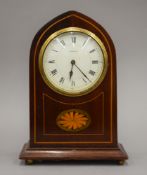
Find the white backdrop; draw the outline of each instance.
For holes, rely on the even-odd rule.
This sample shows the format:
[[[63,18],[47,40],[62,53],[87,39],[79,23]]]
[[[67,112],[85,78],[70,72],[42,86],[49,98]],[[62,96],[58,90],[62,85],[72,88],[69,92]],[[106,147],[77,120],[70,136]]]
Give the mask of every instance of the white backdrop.
[[[96,174],[115,174],[119,175],[126,174],[140,175],[147,172],[147,135],[146,137],[147,129],[147,82],[146,78],[147,74],[147,0],[58,0],[0,0],[0,120],[0,174],[37,174],[47,173],[58,174],[89,174],[93,172]],[[33,37],[36,33],[43,25],[56,16],[68,10],[76,10],[94,19],[99,23],[107,30],[114,42],[117,54],[117,76],[118,98],[118,132],[119,140],[124,146],[128,153],[130,158],[125,166],[95,165],[46,165],[48,166],[41,165],[29,167],[25,166],[18,160],[18,156],[23,144],[29,139],[29,51]]]

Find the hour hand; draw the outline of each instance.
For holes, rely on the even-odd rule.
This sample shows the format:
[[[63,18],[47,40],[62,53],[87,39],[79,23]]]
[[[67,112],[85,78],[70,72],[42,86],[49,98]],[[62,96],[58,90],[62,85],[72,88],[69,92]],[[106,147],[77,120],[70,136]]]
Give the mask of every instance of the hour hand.
[[[69,73],[69,78],[71,81],[71,77],[73,76],[73,67],[75,63],[75,60],[72,60],[71,63],[71,71]]]
[[[73,72],[72,69],[69,73],[69,78],[71,81],[72,74],[73,76]]]

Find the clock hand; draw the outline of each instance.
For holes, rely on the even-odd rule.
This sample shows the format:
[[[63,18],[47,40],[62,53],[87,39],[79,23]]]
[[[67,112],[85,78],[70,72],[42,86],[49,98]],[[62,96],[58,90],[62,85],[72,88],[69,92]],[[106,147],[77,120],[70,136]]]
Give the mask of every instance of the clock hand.
[[[74,64],[77,68],[84,76],[85,78],[89,80],[90,83],[91,81],[81,69],[75,64]]]
[[[72,69],[69,73],[69,78],[71,81],[72,74],[73,76],[73,72]],[[72,67],[73,67],[73,66],[72,65]]]
[[[71,71],[69,73],[69,78],[71,81],[71,78],[73,74],[73,65],[75,64],[75,60],[72,60],[71,63]]]

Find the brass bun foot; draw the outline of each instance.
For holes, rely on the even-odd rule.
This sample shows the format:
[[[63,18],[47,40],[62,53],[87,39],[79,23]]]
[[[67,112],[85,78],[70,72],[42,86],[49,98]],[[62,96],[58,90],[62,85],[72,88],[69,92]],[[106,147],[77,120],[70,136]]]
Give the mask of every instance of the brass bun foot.
[[[126,160],[119,160],[118,163],[120,165],[124,165],[125,161]]]
[[[31,165],[35,162],[32,160],[25,160],[25,162],[27,165]]]

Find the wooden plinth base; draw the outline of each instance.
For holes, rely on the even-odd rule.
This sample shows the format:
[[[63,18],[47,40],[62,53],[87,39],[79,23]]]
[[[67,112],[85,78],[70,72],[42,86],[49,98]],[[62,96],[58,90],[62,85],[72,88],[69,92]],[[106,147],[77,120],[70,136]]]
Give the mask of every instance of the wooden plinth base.
[[[118,148],[96,149],[56,149],[37,149],[31,148],[29,147],[29,143],[25,143],[23,148],[20,154],[19,158],[25,160],[27,164],[32,164],[34,160],[74,160],[115,160],[119,162],[121,164],[123,164],[126,159],[128,159],[127,153],[125,151],[122,145],[120,144],[118,144]]]

